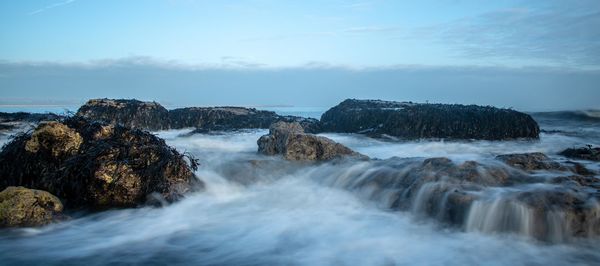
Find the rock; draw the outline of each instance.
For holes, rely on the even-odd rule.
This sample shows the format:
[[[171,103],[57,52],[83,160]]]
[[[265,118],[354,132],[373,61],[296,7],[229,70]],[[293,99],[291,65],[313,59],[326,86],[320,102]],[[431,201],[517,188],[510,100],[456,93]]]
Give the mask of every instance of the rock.
[[[305,133],[301,125],[297,122],[290,123],[284,122],[278,122],[270,126],[270,133],[261,137],[257,142],[259,154],[274,155],[279,154],[283,155],[285,159],[297,161],[324,161],[348,156],[355,157],[366,157],[355,152],[348,148],[325,137]]]
[[[134,130],[118,125],[111,125],[88,121],[78,116],[61,122],[54,122],[40,125],[33,133],[18,135],[0,152],[0,189],[10,186],[25,186],[31,188],[45,190],[63,199],[66,207],[100,209],[126,207],[134,207],[146,203],[148,197],[155,198],[159,196],[168,202],[176,201],[188,192],[202,187],[203,183],[195,177],[193,170],[196,166],[195,160],[191,159],[192,167],[186,163],[185,157],[169,146],[161,139],[144,131]]]
[[[544,154],[539,152],[535,153],[511,154],[500,155],[495,158],[511,166],[522,170],[529,171],[545,170],[550,171],[569,171],[581,175],[595,175],[595,172],[591,171],[581,164],[569,161],[564,164],[562,164],[551,159]]]
[[[280,116],[277,121],[281,121],[291,123],[296,122],[300,124],[306,134],[307,133],[316,134],[322,132],[321,124],[319,120],[312,118],[307,118],[295,116]]]
[[[169,129],[169,113],[167,109],[155,102],[144,102],[134,99],[130,100],[120,99],[92,99],[78,109],[76,114],[89,120],[121,125],[132,128],[137,128],[151,130],[158,130]]]
[[[431,138],[470,139],[497,140],[524,138],[539,138],[539,126],[530,115],[508,109],[470,105],[428,104],[418,104],[406,102],[398,102],[374,100],[362,100],[348,99],[325,112],[320,119],[323,132],[355,133],[366,134],[370,136],[379,136],[386,135],[408,139]]]
[[[29,189],[22,187],[14,187],[10,186],[0,192],[0,228],[5,227],[29,227],[40,226],[64,219],[63,210],[63,205],[57,197],[45,191]]]
[[[590,146],[579,148],[569,148],[559,153],[559,154],[569,158],[586,160],[595,161],[600,161],[600,147],[594,147]]]

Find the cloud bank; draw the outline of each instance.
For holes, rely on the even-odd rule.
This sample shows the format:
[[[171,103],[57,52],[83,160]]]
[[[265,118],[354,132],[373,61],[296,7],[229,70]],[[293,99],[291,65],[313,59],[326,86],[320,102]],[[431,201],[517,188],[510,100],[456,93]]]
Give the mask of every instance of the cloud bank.
[[[382,68],[351,69],[332,66],[321,66],[290,68],[239,68],[191,67],[170,62],[152,61],[136,59],[101,60],[84,64],[28,63],[0,62],[0,87],[3,91],[1,100],[22,99],[83,102],[87,99],[101,97],[154,100],[179,106],[228,105],[284,105],[329,107],[346,98],[370,98],[406,101],[475,104],[492,105],[529,111],[544,110],[598,108],[600,72],[551,68],[451,67],[402,66]]]

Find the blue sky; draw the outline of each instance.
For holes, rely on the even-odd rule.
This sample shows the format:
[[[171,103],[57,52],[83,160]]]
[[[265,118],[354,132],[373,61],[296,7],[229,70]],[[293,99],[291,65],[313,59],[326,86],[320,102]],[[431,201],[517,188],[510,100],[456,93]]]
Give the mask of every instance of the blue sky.
[[[81,102],[93,97],[136,98],[169,102],[177,105],[278,104],[309,106],[331,106],[346,98],[380,98],[394,100],[487,104],[533,110],[599,108],[600,85],[600,2],[596,0],[436,0],[405,1],[395,0],[309,0],[301,1],[269,0],[207,1],[195,0],[33,0],[0,1],[0,104],[19,102]]]
[[[179,64],[278,67],[329,65],[353,67],[407,65],[450,66],[454,65],[503,66],[548,66],[578,68],[597,68],[600,60],[600,4],[595,0],[542,1],[502,0],[493,1],[433,0],[410,1],[360,0],[283,1],[273,0],[210,1],[192,0],[105,0],[101,1],[81,0],[39,0],[35,1],[1,1],[0,6],[0,38],[0,59],[12,61],[44,61],[77,62],[143,56],[164,61],[175,61]]]

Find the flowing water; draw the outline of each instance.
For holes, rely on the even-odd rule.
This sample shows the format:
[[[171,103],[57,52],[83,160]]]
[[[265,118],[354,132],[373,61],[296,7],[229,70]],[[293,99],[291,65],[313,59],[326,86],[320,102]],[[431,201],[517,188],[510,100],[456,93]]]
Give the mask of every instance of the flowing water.
[[[594,119],[566,118],[561,114],[535,116],[545,131],[539,141],[406,141],[377,140],[350,134],[323,134],[377,160],[373,161],[345,161],[322,164],[310,164],[287,162],[277,157],[268,157],[256,154],[256,140],[268,130],[249,130],[230,133],[186,135],[191,130],[174,130],[155,133],[180,151],[194,154],[202,163],[196,174],[207,184],[205,191],[190,195],[184,200],[163,208],[144,208],[108,211],[89,215],[72,214],[76,217],[69,221],[40,228],[0,230],[0,265],[323,265],[600,265],[600,241],[597,237],[583,238],[570,238],[563,233],[568,225],[560,212],[548,212],[549,233],[556,241],[539,241],[531,237],[535,224],[528,207],[511,200],[511,194],[519,191],[552,188],[551,184],[529,184],[476,191],[481,198],[472,204],[461,226],[450,226],[442,222],[444,213],[435,211],[443,208],[447,200],[438,192],[454,185],[450,179],[421,185],[417,191],[395,190],[364,183],[372,179],[408,173],[426,157],[447,157],[457,163],[474,160],[495,165],[494,157],[499,154],[541,151],[560,161],[567,160],[555,154],[562,149],[586,144],[600,145],[600,123]],[[409,206],[401,210],[393,207],[400,192],[411,193]],[[600,170],[597,163],[583,162],[588,168]],[[539,173],[540,178],[549,178],[556,173]]]

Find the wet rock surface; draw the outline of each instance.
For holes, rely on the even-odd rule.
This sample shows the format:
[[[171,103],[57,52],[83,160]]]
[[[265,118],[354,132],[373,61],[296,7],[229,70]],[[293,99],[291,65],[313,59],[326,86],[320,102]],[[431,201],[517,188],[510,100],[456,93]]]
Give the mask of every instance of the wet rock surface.
[[[172,202],[182,197],[185,193],[202,187],[203,183],[196,178],[192,170],[197,166],[194,160],[190,159],[192,166],[188,165],[184,156],[165,144],[162,139],[143,131],[129,129],[121,126],[98,123],[76,117],[60,122],[41,123],[35,131],[18,135],[0,151],[0,188],[11,186],[24,186],[29,188],[46,190],[64,200],[65,206],[75,208],[104,209],[108,208],[133,207],[150,202]]]
[[[588,146],[589,147],[575,148],[570,148],[563,151],[559,154],[566,157],[576,159],[595,161],[600,161],[600,147],[596,147]]]
[[[5,227],[32,227],[46,225],[63,219],[66,217],[62,214],[63,206],[60,200],[55,196],[45,191],[30,189],[22,187],[11,187],[6,188],[0,192],[0,228]]]
[[[531,116],[513,110],[471,105],[445,104],[418,104],[406,102],[398,102],[375,100],[362,100],[348,99],[325,112],[320,119],[323,132],[356,133],[365,134],[371,136],[379,136],[386,135],[408,139],[432,138],[467,139],[498,140],[525,138],[538,138],[540,130],[538,125]]]
[[[354,157],[366,157],[355,152],[343,145],[335,142],[325,137],[305,133],[303,127],[297,122],[287,123],[289,122],[278,122],[271,125],[269,134],[263,136],[257,141],[258,147],[258,152],[267,155],[276,155],[281,154],[286,160],[303,161],[325,161],[349,156]]]
[[[431,158],[422,160],[394,158],[386,160],[375,160],[349,166],[343,172],[326,174],[323,182],[356,192],[380,204],[384,208],[395,210],[409,211],[418,217],[432,218],[468,231],[479,231],[489,233],[512,233],[524,235],[540,240],[552,242],[564,242],[579,237],[594,237],[600,235],[600,179],[595,176],[575,175],[567,165],[550,161],[544,154],[534,154],[528,159],[535,158],[540,159],[540,164],[535,163],[510,165],[491,161],[487,162],[477,162],[473,161],[455,162],[447,158]],[[558,176],[553,178],[537,175],[523,169],[552,170]],[[505,156],[511,158],[527,158],[522,154]]]

